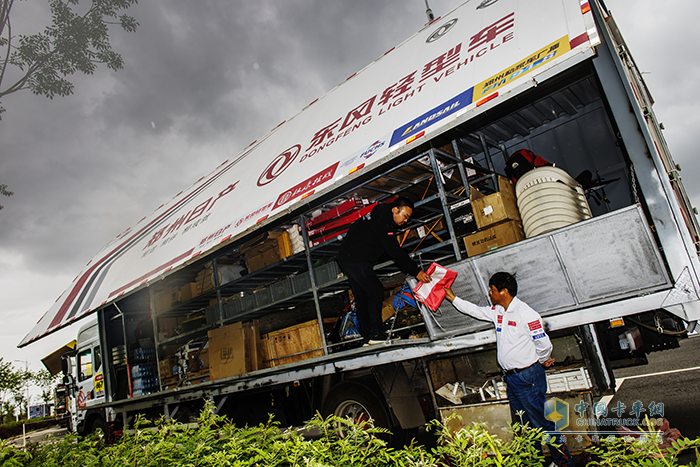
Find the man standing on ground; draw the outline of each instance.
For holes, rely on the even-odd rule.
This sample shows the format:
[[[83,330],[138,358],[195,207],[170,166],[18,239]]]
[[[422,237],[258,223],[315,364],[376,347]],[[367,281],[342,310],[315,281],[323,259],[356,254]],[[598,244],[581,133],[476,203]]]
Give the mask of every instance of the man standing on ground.
[[[348,278],[355,299],[356,311],[361,333],[366,343],[372,344],[383,342],[385,338],[381,316],[382,303],[384,298],[384,287],[374,271],[373,267],[384,255],[388,255],[406,273],[414,276],[421,282],[430,282],[430,276],[421,269],[399,245],[396,233],[397,229],[408,222],[413,212],[413,202],[405,197],[399,197],[390,204],[379,204],[364,218],[356,222],[351,226],[342,242],[337,258],[340,268]]]
[[[504,372],[508,398],[514,412],[524,412],[523,422],[529,422],[530,427],[539,428],[555,437],[555,424],[545,417],[545,410],[547,383],[544,368],[548,368],[554,363],[554,359],[550,357],[553,347],[544,329],[541,316],[526,304],[517,298],[517,283],[514,277],[506,272],[498,272],[489,279],[489,298],[494,306],[488,307],[481,307],[455,296],[451,288],[445,288],[447,298],[458,311],[481,320],[493,322],[496,328],[498,363]],[[571,456],[565,443],[559,449],[549,444],[554,463],[560,466],[572,466]]]

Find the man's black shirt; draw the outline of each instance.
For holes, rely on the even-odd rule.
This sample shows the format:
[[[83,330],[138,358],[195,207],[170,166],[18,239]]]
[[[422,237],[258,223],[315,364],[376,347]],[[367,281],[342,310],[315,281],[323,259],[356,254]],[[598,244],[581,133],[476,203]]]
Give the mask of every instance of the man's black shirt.
[[[404,250],[400,246],[397,240],[396,232],[398,227],[393,219],[392,206],[388,204],[379,204],[364,218],[357,221],[351,226],[342,242],[337,258],[338,263],[361,263],[365,262],[374,264],[378,262],[383,255],[387,254],[405,272],[414,276],[421,270]]]

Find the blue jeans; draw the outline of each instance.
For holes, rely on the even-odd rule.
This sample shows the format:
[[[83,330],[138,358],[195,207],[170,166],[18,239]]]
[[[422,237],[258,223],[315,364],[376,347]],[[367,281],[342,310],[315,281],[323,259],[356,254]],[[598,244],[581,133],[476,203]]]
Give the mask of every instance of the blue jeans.
[[[512,408],[516,413],[523,410],[522,422],[534,428],[539,428],[556,438],[555,423],[545,418],[545,409],[547,385],[544,367],[537,363],[515,374],[506,376],[507,394]],[[550,445],[550,451],[555,464],[563,466],[572,466],[571,456],[565,443],[559,448]]]

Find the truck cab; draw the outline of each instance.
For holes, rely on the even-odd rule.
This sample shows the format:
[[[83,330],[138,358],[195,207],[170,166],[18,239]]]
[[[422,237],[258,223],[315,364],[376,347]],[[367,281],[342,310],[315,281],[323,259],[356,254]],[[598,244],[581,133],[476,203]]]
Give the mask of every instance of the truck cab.
[[[70,427],[75,431],[82,434],[93,432],[97,429],[105,430],[104,408],[95,410],[94,406],[105,402],[105,389],[104,377],[105,373],[99,336],[97,319],[82,326],[78,333],[77,344],[74,351],[63,356],[64,384],[67,388],[68,396],[68,410],[70,414]]]

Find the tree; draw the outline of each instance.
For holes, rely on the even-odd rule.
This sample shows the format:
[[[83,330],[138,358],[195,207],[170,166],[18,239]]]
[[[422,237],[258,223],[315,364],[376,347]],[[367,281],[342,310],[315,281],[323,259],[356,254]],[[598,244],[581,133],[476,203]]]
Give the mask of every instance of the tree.
[[[78,71],[87,74],[93,74],[99,64],[104,64],[109,68],[116,71],[123,68],[123,61],[120,54],[113,51],[109,39],[109,25],[117,24],[127,32],[134,32],[138,25],[134,18],[125,14],[119,15],[120,10],[126,10],[138,0],[92,0],[89,9],[80,15],[74,11],[80,0],[48,0],[53,20],[41,33],[26,35],[13,35],[10,18],[10,14],[15,0],[0,0],[0,98],[26,88],[37,95],[43,95],[51,99],[56,95],[65,96],[72,94],[74,86],[67,78]],[[3,81],[11,74],[17,74],[17,79],[7,86]],[[0,115],[5,111],[0,106]]]
[[[8,186],[5,184],[0,184],[0,194],[1,194],[5,196],[11,196],[15,193],[7,190]],[[0,205],[0,210],[4,208],[2,207],[4,206]]]
[[[16,371],[11,362],[4,362],[2,357],[0,357],[0,404],[2,404],[3,410],[6,414],[8,406],[13,406],[7,402],[12,401],[17,394],[21,395],[24,393],[23,388],[25,371]]]
[[[52,375],[47,369],[42,369],[32,374],[32,379],[35,385],[41,389],[41,398],[44,404],[48,404],[53,402],[54,396],[53,391],[59,379],[59,375]]]

